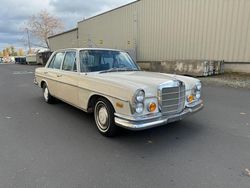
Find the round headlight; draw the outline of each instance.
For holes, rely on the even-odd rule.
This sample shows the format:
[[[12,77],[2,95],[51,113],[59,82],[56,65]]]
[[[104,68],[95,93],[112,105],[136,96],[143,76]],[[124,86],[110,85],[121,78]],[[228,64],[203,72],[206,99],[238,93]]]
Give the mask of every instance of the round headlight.
[[[140,103],[144,101],[145,97],[145,94],[143,90],[139,90],[136,95],[135,97],[136,101],[136,102],[140,102]]]
[[[135,109],[136,113],[141,114],[142,113],[144,109],[144,105],[141,103],[137,103],[135,107]]]
[[[200,92],[197,92],[196,95],[196,99],[198,99],[198,101],[201,97],[201,96]]]
[[[201,90],[202,86],[201,82],[199,82],[196,84],[196,88],[199,92]]]

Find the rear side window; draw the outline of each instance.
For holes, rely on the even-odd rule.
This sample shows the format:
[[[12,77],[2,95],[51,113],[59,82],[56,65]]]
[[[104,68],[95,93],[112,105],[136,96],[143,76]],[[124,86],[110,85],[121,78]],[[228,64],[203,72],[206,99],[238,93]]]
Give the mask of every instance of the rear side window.
[[[56,69],[60,69],[62,61],[64,57],[64,54],[66,53],[62,52],[57,52],[59,53],[55,54],[51,61],[51,62],[48,67],[51,68]]]
[[[62,70],[68,71],[72,71],[76,72],[77,71],[76,60],[76,52],[72,51],[68,52],[66,52],[62,68]]]

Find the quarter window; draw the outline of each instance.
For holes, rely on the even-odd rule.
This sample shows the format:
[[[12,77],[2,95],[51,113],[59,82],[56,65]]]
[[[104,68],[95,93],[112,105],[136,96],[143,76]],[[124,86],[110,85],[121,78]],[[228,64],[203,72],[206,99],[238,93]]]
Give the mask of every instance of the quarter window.
[[[76,72],[77,71],[76,60],[76,52],[72,51],[68,52],[66,52],[63,65],[62,70],[68,71],[72,71]]]

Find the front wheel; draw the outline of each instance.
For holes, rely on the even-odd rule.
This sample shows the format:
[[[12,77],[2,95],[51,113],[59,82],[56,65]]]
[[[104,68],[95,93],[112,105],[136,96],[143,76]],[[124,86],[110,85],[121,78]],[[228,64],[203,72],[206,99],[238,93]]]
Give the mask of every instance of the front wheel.
[[[95,105],[94,113],[95,121],[96,125],[98,129],[101,134],[108,137],[112,137],[116,135],[118,133],[118,129],[120,129],[115,125],[114,118],[114,109],[110,102],[107,99],[101,98],[99,99],[98,99]]]

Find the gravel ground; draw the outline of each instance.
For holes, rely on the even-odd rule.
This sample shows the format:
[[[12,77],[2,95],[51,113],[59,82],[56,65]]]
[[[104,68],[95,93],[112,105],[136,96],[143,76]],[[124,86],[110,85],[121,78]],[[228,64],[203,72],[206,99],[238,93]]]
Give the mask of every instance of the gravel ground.
[[[205,77],[199,78],[203,83],[205,85],[212,85],[223,86],[227,86],[235,88],[245,88],[250,89],[250,74],[238,73],[225,73],[225,74],[208,77]]]

